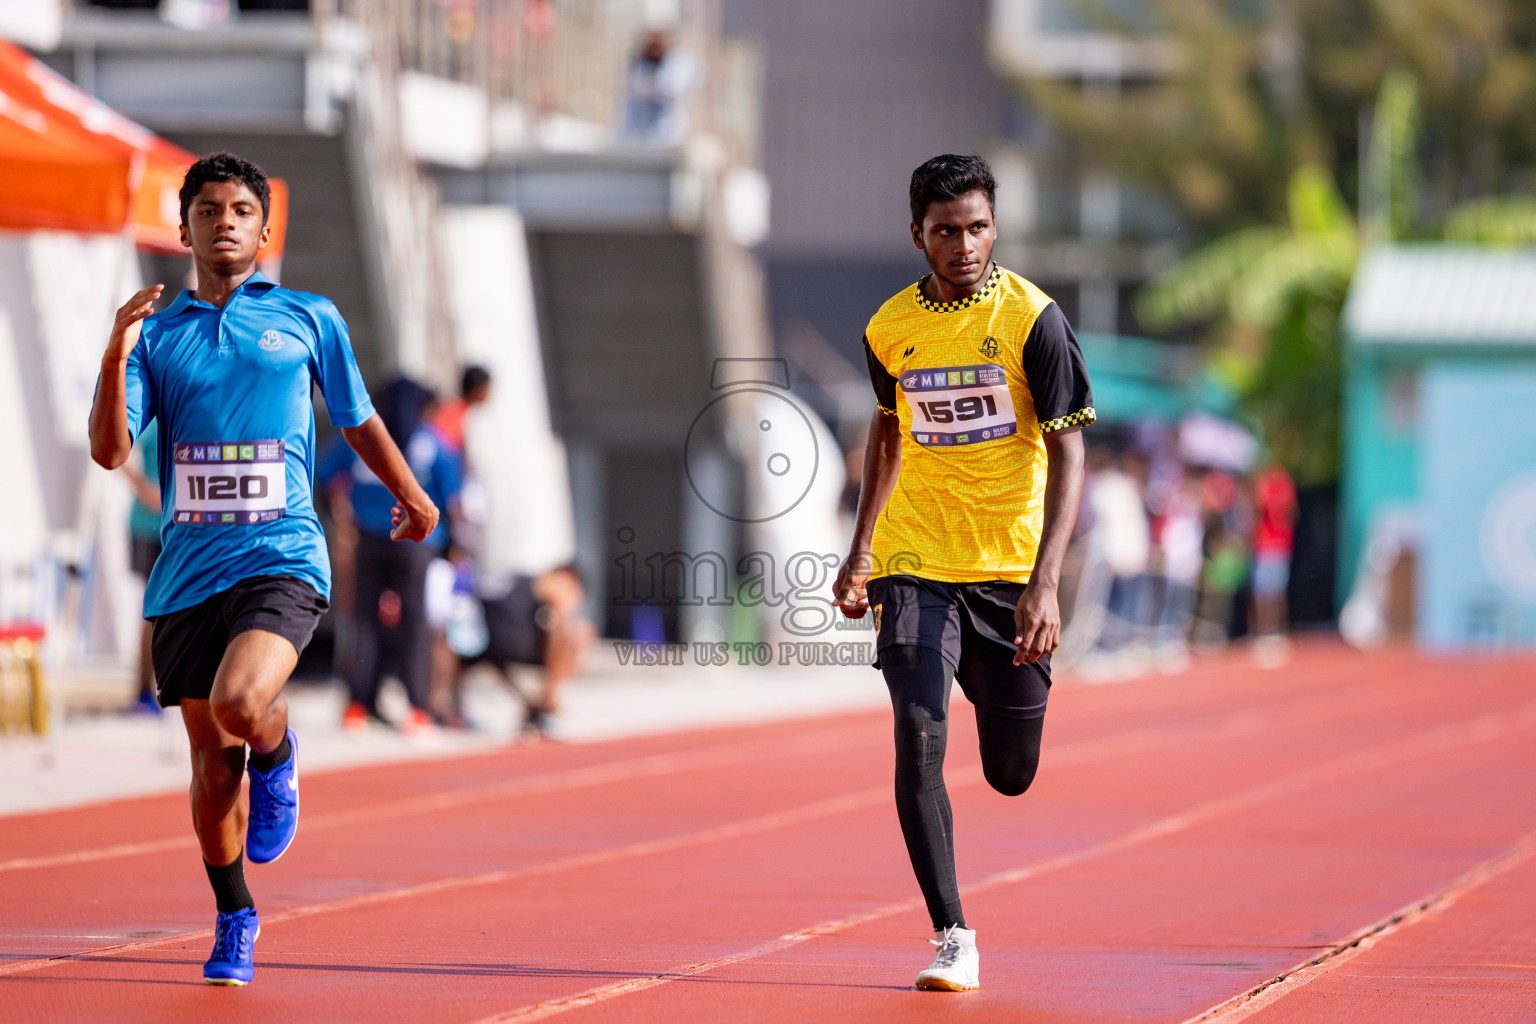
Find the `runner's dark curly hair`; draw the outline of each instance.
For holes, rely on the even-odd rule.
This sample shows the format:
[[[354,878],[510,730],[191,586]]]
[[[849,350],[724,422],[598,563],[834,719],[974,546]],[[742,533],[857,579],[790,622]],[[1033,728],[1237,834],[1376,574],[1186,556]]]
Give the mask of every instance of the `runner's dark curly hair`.
[[[179,193],[182,225],[186,225],[191,204],[204,184],[211,182],[235,182],[245,185],[259,200],[265,225],[270,213],[270,188],[266,174],[259,166],[225,150],[202,157],[188,169]]]
[[[913,171],[909,189],[912,223],[921,226],[930,203],[955,199],[973,192],[984,192],[990,208],[995,211],[996,182],[988,164],[981,156],[969,155],[943,154],[930,159]]]

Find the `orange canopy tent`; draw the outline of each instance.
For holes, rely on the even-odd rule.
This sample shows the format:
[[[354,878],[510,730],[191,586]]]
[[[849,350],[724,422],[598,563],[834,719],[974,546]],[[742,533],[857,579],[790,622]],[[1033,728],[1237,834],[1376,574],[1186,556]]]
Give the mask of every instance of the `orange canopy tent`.
[[[0,39],[0,229],[20,230],[53,229],[88,233],[131,232],[138,247],[173,255],[185,252],[179,241],[180,213],[178,191],[193,156],[116,113],[10,43]],[[281,257],[287,217],[287,188],[281,181],[273,178],[271,211],[272,243],[262,254],[264,260]]]

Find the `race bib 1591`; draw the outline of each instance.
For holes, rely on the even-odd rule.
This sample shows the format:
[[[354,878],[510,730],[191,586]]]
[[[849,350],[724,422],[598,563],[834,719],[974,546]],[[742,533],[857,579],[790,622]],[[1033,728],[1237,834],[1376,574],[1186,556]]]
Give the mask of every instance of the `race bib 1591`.
[[[993,364],[908,370],[899,381],[911,412],[911,431],[913,439],[922,445],[937,447],[975,444],[1017,434],[1016,416],[1004,368]]]
[[[283,517],[286,509],[286,476],[285,447],[282,439],[227,443],[195,443],[177,442],[174,446],[175,507],[172,521],[179,524],[242,525],[269,522]]]

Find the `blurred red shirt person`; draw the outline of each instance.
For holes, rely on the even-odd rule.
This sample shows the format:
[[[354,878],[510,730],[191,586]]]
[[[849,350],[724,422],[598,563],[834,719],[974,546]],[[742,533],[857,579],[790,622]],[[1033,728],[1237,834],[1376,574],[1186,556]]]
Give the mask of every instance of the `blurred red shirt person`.
[[[1256,556],[1279,555],[1289,559],[1294,547],[1294,525],[1296,506],[1295,488],[1289,475],[1280,465],[1272,464],[1264,469],[1255,481],[1254,490],[1255,518],[1254,551]]]
[[[464,370],[461,382],[460,397],[442,404],[431,418],[431,428],[461,459],[464,454],[466,423],[470,409],[487,401],[490,393],[490,374],[485,368],[472,364]]]
[[[1287,612],[1285,603],[1295,536],[1296,494],[1293,482],[1285,469],[1275,463],[1262,470],[1254,482],[1254,556],[1252,576],[1255,632],[1261,637],[1281,635],[1285,632]]]

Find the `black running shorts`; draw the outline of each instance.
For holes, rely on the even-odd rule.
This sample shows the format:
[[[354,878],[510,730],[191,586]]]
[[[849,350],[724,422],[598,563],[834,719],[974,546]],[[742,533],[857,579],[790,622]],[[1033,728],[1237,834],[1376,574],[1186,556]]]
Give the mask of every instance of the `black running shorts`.
[[[482,654],[472,659],[466,659],[466,663],[486,662],[503,669],[513,665],[541,666],[546,662],[547,632],[545,627],[548,611],[534,594],[534,577],[521,575],[516,577],[508,593],[500,597],[483,599],[482,603],[488,636],[488,646]]]
[[[978,708],[1001,716],[1026,719],[1044,715],[1051,681],[1048,655],[1031,664],[1014,666],[1015,609],[1026,585],[1001,581],[958,583],[934,581],[906,575],[892,575],[869,580],[867,593],[877,632],[877,651],[900,645],[922,646],[939,652],[950,665],[966,697]]]
[[[312,637],[320,617],[330,605],[308,584],[294,577],[282,575],[248,578],[192,607],[154,617],[151,650],[160,706],[178,705],[183,699],[208,699],[218,669],[229,643],[240,633],[254,629],[274,633],[287,639],[300,654]]]

